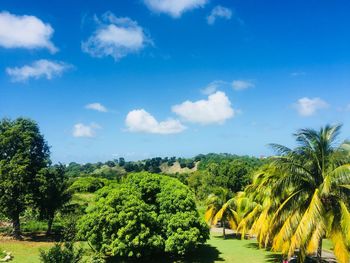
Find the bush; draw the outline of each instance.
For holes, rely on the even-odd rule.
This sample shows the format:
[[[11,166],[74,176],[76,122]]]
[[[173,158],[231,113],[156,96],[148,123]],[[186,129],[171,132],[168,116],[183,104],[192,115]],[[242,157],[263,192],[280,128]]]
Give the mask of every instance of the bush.
[[[108,184],[108,180],[94,177],[81,177],[77,179],[76,179],[70,187],[70,190],[74,192],[78,192],[82,193],[87,192],[92,193],[102,188]]]
[[[138,173],[129,175],[123,183],[116,187],[108,187],[101,189],[98,194],[96,205],[88,209],[87,214],[78,222],[81,237],[85,239],[94,247],[96,251],[107,256],[116,256],[130,258],[138,258],[160,253],[166,253],[177,256],[185,254],[207,240],[209,236],[209,230],[206,224],[199,216],[191,191],[184,185],[174,178],[148,173]]]
[[[74,248],[74,244],[71,242],[67,242],[63,244],[56,243],[52,248],[50,248],[47,252],[43,250],[40,251],[40,258],[41,262],[46,263],[76,263],[81,262],[83,254],[83,250],[81,248],[77,249]]]

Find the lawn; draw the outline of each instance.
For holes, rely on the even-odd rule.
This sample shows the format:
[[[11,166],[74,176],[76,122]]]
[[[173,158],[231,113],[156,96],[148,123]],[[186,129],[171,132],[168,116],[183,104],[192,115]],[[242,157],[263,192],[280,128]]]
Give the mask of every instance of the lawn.
[[[9,262],[18,263],[35,263],[40,262],[39,259],[39,249],[48,249],[51,245],[52,247],[52,243],[46,242],[39,242],[23,241],[8,240],[4,241],[0,241],[0,249],[8,251],[10,251],[14,257],[14,259]]]
[[[252,262],[256,263],[277,262],[281,262],[281,259],[279,255],[265,250],[259,250],[257,247],[257,243],[253,240],[240,240],[229,238],[224,240],[220,235],[216,234],[211,236],[211,238],[206,245],[200,247],[198,251],[188,259],[183,262],[189,263],[207,263],[222,262],[239,263]],[[13,263],[39,263],[39,249],[47,249],[54,243],[50,242],[36,241],[28,241],[0,240],[0,247],[2,250],[11,251],[14,256]],[[324,247],[328,250],[331,246],[330,243],[327,239],[324,243]]]
[[[273,262],[281,262],[280,256],[262,249],[258,249],[258,246],[255,240],[248,240],[228,239],[224,240],[221,235],[212,235],[210,240],[208,241],[208,245],[218,249],[219,253],[218,258],[213,262],[224,262],[237,263],[252,262],[256,263]]]

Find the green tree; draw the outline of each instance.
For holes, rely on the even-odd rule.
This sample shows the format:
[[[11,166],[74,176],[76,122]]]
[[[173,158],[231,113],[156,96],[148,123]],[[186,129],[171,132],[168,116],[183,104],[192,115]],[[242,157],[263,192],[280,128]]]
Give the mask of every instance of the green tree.
[[[41,170],[36,177],[36,189],[37,191],[34,195],[34,201],[39,210],[41,218],[48,220],[47,236],[51,233],[53,223],[56,212],[69,202],[71,198],[71,194],[68,190],[69,186],[68,180],[65,174],[65,167],[62,165],[55,165],[55,166],[46,168]]]
[[[15,120],[4,119],[0,121],[0,209],[4,215],[11,219],[13,226],[13,233],[15,237],[20,238],[20,214],[24,211],[26,206],[33,196],[32,190],[35,187],[36,177],[40,170],[46,167],[49,163],[49,148],[42,134],[40,133],[38,125],[33,121],[25,118],[19,118]]]
[[[89,208],[87,213],[79,222],[80,235],[94,247],[96,251],[107,256],[115,256],[131,258],[139,258],[158,253],[168,253],[174,255],[182,255],[193,249],[199,244],[205,242],[209,237],[209,231],[204,221],[200,219],[193,197],[189,189],[177,180],[170,177],[147,173],[138,173],[129,175],[119,186],[105,187],[99,191],[95,206]]]
[[[250,198],[246,196],[245,192],[239,192],[233,197],[227,200],[227,195],[225,190],[223,190],[221,195],[217,195],[213,194],[209,195],[207,199],[207,207],[205,215],[205,219],[209,225],[216,225],[220,220],[223,231],[223,237],[226,238],[226,234],[225,231],[227,222],[230,228],[237,231],[241,233],[243,239],[245,236],[246,228],[239,227],[244,218],[253,211],[257,205],[254,201],[253,203]]]
[[[334,247],[334,252],[339,263],[349,263],[350,235],[350,197],[350,142],[338,143],[338,136],[340,132],[341,125],[334,126],[326,126],[317,131],[312,129],[303,129],[294,134],[298,145],[294,150],[281,145],[272,145],[278,154],[274,159],[271,169],[264,176],[260,183],[269,181],[272,185],[272,199],[282,199],[276,209],[271,213],[266,213],[262,227],[268,229],[263,246],[270,246],[277,251],[281,251],[290,258],[294,254],[296,249],[299,249],[299,259],[302,263],[306,256],[314,254],[320,259],[322,250],[322,238],[327,237],[332,240]]]

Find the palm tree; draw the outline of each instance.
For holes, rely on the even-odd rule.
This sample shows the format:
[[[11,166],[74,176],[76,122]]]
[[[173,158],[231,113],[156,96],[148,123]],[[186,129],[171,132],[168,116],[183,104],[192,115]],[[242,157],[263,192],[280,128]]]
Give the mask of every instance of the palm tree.
[[[268,230],[259,229],[266,236],[259,242],[264,242],[263,246],[272,245],[272,250],[281,251],[290,258],[299,248],[299,259],[302,263],[307,255],[316,254],[319,260],[321,257],[323,236],[332,239],[335,255],[339,263],[349,263],[350,235],[350,146],[349,142],[338,143],[337,139],[341,128],[341,125],[325,126],[318,131],[311,129],[303,129],[294,134],[298,145],[295,149],[290,149],[284,146],[275,144],[271,146],[279,153],[273,160],[270,171],[265,173],[262,180],[257,184],[268,181],[272,182],[270,200],[276,200],[274,210],[272,203],[264,217],[264,226],[268,225]]]
[[[207,203],[207,209],[205,215],[205,219],[209,225],[216,225],[219,219],[223,228],[223,235],[225,239],[226,237],[225,231],[226,227],[226,222],[228,222],[230,228],[234,230],[238,230],[238,227],[241,221],[256,207],[256,203],[252,202],[245,194],[244,192],[238,192],[234,197],[227,200],[225,199],[225,195],[218,195],[212,194],[208,196]],[[243,239],[245,234],[246,228],[243,228],[241,233]]]

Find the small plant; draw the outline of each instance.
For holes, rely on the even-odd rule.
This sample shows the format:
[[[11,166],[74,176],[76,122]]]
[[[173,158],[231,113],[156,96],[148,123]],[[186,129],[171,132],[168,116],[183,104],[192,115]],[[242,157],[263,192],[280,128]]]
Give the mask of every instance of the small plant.
[[[41,250],[40,253],[40,261],[43,263],[76,263],[81,262],[83,254],[83,250],[82,248],[76,249],[74,248],[74,244],[71,242],[66,242],[62,244],[58,243],[57,243],[51,248],[47,251]]]
[[[7,262],[11,261],[13,257],[11,252],[6,252],[8,251],[2,250],[0,247],[0,262]]]

